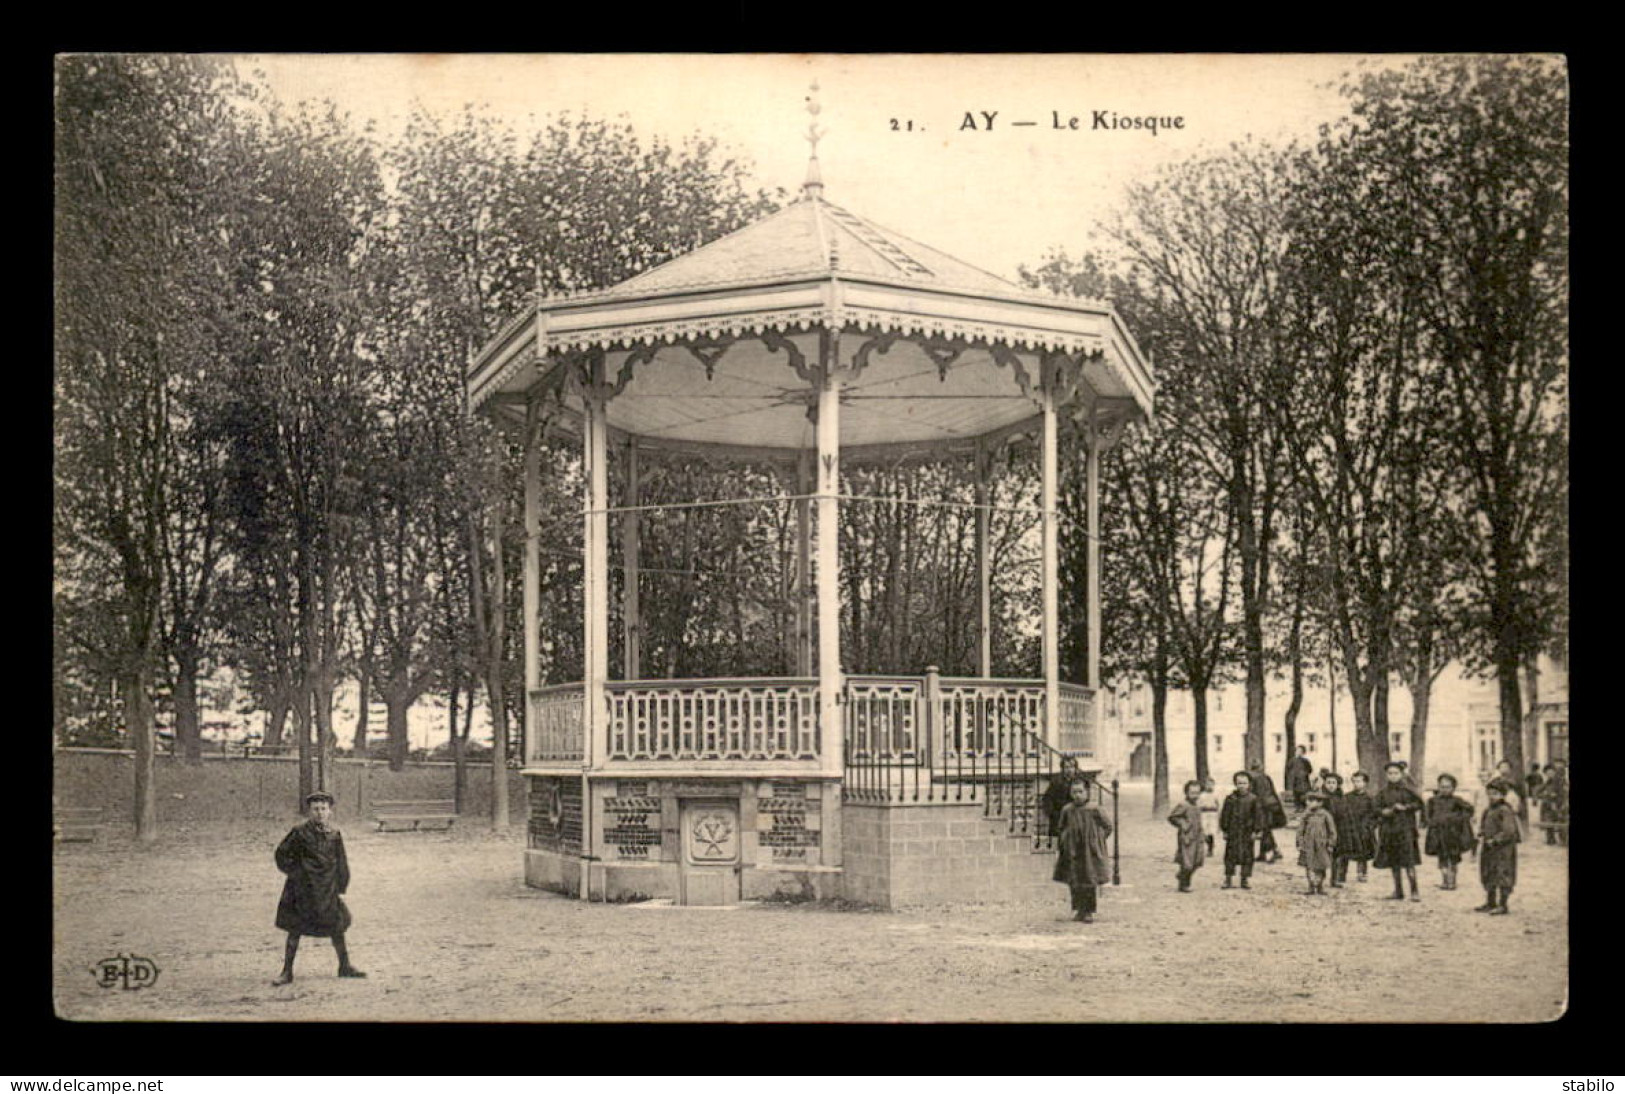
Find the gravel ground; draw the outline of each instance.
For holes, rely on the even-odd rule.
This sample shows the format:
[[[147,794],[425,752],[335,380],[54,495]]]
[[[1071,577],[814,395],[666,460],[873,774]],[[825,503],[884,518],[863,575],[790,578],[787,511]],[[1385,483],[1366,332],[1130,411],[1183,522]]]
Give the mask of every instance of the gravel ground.
[[[1431,859],[1422,867],[1423,902],[1390,902],[1386,876],[1312,899],[1290,857],[1255,874],[1253,891],[1221,890],[1215,862],[1198,872],[1192,894],[1175,892],[1171,828],[1150,815],[1148,790],[1131,788],[1124,802],[1122,887],[1103,889],[1096,923],[1071,922],[1062,885],[1047,904],[930,907],[890,913],[800,905],[688,910],[663,904],[594,906],[522,886],[520,830],[498,835],[475,821],[451,833],[380,833],[341,815],[353,869],[351,954],[368,979],[338,980],[327,941],[306,939],[292,986],[272,988],[284,936],[271,925],[281,884],[270,854],[288,824],[174,828],[144,849],[117,833],[94,845],[65,845],[56,850],[54,955],[56,1012],[69,1019],[343,1020],[920,1021],[1473,1021],[1481,1018],[1485,970],[1519,970],[1498,984],[1498,1005],[1533,1023],[1561,1015],[1568,982],[1567,851],[1524,843],[1510,917],[1473,914],[1483,897],[1472,860],[1463,864],[1461,890],[1442,892]],[[155,985],[138,992],[99,988],[91,967],[116,953],[149,957],[161,971]]]

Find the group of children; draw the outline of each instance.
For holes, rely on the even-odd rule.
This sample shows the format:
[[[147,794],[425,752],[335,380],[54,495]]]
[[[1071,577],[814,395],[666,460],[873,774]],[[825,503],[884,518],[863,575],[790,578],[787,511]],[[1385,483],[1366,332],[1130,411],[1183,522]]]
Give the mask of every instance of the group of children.
[[[1409,783],[1404,762],[1396,760],[1385,767],[1386,784],[1374,796],[1368,792],[1369,778],[1362,772],[1352,776],[1352,789],[1344,794],[1340,776],[1325,772],[1318,788],[1311,790],[1297,829],[1298,864],[1305,870],[1308,895],[1326,895],[1327,876],[1332,887],[1344,887],[1350,861],[1357,863],[1359,883],[1367,880],[1367,863],[1393,871],[1394,891],[1388,899],[1404,900],[1407,881],[1410,901],[1420,901],[1415,868],[1421,863],[1418,822],[1427,827],[1426,853],[1438,858],[1444,890],[1456,889],[1459,863],[1468,853],[1477,853],[1487,901],[1477,911],[1508,915],[1507,899],[1515,883],[1520,828],[1515,810],[1506,800],[1512,788],[1500,779],[1488,786],[1490,802],[1475,840],[1473,804],[1456,794],[1457,782],[1453,775],[1440,775],[1431,799],[1426,804]],[[1239,869],[1241,889],[1248,889],[1258,842],[1269,848],[1272,820],[1253,788],[1249,772],[1236,772],[1233,792],[1219,805],[1212,780],[1186,782],[1183,801],[1173,807],[1167,820],[1178,830],[1175,856],[1179,892],[1190,892],[1191,876],[1214,851],[1215,829],[1225,837],[1223,888],[1232,888]]]

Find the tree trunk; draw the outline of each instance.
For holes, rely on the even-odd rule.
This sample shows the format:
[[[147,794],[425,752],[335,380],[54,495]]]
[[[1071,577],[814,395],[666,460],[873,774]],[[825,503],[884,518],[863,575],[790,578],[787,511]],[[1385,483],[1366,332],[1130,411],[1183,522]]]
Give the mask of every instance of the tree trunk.
[[[134,819],[136,840],[149,843],[157,839],[155,768],[156,739],[150,688],[150,670],[143,666],[125,674],[123,680],[123,698],[126,726],[133,744],[135,755],[134,788]]]
[[[198,658],[194,652],[188,651],[176,655],[173,699],[175,706],[175,734],[186,764],[196,766],[202,764],[202,748],[198,698]]]
[[[1410,765],[1418,780],[1425,780],[1427,733],[1431,694],[1432,676],[1427,663],[1424,659],[1408,685],[1412,702],[1412,714],[1410,728]]]
[[[495,536],[492,591],[488,597],[477,515],[470,513],[468,519],[468,548],[475,629],[485,642],[484,679],[492,724],[493,750],[492,827],[497,830],[506,828],[509,814],[506,777],[508,713],[504,694],[503,677],[505,598],[503,591],[505,575],[502,563],[500,535]],[[521,634],[533,641],[537,620],[521,619]],[[492,528],[501,529],[500,501],[492,520]],[[523,701],[528,704],[531,698],[526,694]],[[470,707],[473,702],[471,688]]]
[[[451,688],[448,703],[448,741],[452,749],[454,766],[454,813],[463,814],[467,785],[467,776],[464,743],[458,733],[457,721],[460,688],[454,680]]]
[[[302,812],[306,799],[315,790],[312,778],[310,695],[309,688],[301,685],[295,689],[296,699],[293,709],[293,717],[298,753],[298,772],[299,800],[298,807]]]
[[[262,747],[266,749],[281,748],[290,709],[290,699],[286,685],[276,685],[272,689],[268,702],[266,726],[262,741]]]
[[[1169,771],[1166,732],[1167,679],[1152,680],[1153,752],[1153,816],[1159,816],[1167,810],[1169,802]]]
[[[1341,774],[1336,715],[1338,688],[1336,678],[1336,665],[1334,657],[1329,656],[1326,663],[1328,683],[1328,717],[1331,746],[1332,770]]]
[[[408,755],[409,745],[407,713],[411,702],[406,696],[407,689],[392,681],[383,694],[386,707],[386,728],[390,770],[396,772],[403,770]]]
[[[333,761],[336,736],[332,727],[332,699],[336,683],[330,670],[323,664],[313,676],[311,698],[317,745],[317,784],[320,789],[331,792],[335,789],[336,779]]]
[[[1194,720],[1194,741],[1197,775],[1198,779],[1209,778],[1206,687],[1199,688],[1192,686],[1191,692]]]
[[[362,759],[366,757],[371,684],[370,673],[364,665],[359,671],[357,683],[358,687],[358,709],[355,728],[352,740],[352,750],[355,757]]]
[[[1498,649],[1497,670],[1502,750],[1502,759],[1511,762],[1514,775],[1521,776],[1526,770],[1522,747],[1523,725],[1521,690],[1519,679],[1520,659],[1515,652]]]
[[[1376,731],[1372,718],[1372,690],[1356,665],[1345,663],[1345,671],[1354,712],[1356,735],[1356,752],[1359,768],[1371,778],[1373,786],[1379,786],[1383,771],[1390,758],[1387,738]],[[1350,659],[1345,655],[1346,662]]]

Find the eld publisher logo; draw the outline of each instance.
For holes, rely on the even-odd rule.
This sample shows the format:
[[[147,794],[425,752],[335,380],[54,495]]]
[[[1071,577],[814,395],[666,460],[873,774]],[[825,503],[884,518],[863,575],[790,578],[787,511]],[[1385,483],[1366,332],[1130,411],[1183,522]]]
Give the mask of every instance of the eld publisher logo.
[[[152,960],[144,957],[123,954],[99,961],[92,970],[100,987],[105,988],[118,987],[126,991],[134,991],[149,987],[155,983],[160,971]]]

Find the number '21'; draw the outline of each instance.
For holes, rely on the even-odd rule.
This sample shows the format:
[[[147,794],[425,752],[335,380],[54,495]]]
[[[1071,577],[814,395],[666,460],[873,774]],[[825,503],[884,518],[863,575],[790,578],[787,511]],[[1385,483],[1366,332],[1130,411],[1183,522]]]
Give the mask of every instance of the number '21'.
[[[900,120],[896,118],[890,118],[890,129],[893,131],[914,131],[915,125],[911,119]]]

